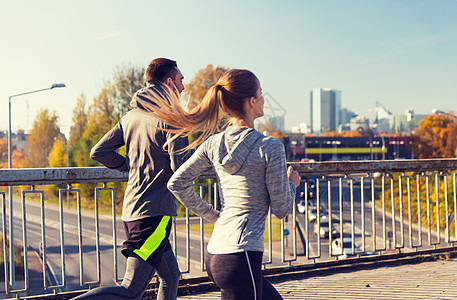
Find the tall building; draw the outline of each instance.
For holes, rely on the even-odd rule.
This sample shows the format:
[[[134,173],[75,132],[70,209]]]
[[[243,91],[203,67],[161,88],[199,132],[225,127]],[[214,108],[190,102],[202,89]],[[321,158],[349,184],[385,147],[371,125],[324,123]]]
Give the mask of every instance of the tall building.
[[[310,118],[311,128],[313,133],[321,132],[327,130],[336,131],[341,122],[340,123],[341,100],[341,91],[332,89],[314,88],[310,94],[310,110],[311,114]]]

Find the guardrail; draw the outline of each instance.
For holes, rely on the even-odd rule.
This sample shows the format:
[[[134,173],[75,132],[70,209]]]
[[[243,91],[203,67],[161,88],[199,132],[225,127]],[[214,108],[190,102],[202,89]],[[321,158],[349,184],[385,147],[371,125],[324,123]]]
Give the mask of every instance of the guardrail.
[[[434,159],[428,160],[358,161],[308,163],[291,163],[299,172],[302,178],[293,212],[277,226],[270,213],[267,219],[266,242],[264,262],[264,268],[296,265],[366,256],[376,256],[453,246],[457,240],[455,210],[457,206],[456,185],[457,159]],[[0,198],[2,205],[2,222],[4,274],[4,295],[55,294],[85,289],[103,284],[103,278],[118,281],[124,261],[118,259],[121,240],[117,237],[123,223],[118,220],[115,202],[116,188],[109,183],[127,181],[128,174],[104,168],[47,168],[43,169],[0,169],[0,186],[14,186],[21,196],[20,200],[7,199],[5,191],[0,190]],[[191,224],[194,220],[186,209],[186,217],[174,219],[171,240],[184,277],[189,278],[200,276],[204,270],[204,254],[208,235],[204,231],[204,223],[202,219],[197,220],[199,232],[198,237],[194,235]],[[38,249],[41,255],[42,284],[40,292],[31,286],[30,266],[28,252],[30,248]],[[81,190],[87,184],[93,188],[94,213],[89,215],[82,209]],[[24,265],[23,282],[16,281],[13,241],[22,249]],[[214,184],[196,184],[201,195],[207,192],[209,201],[218,206],[217,188]],[[46,203],[46,187],[50,185],[67,185],[58,189],[58,206]],[[110,219],[99,212],[99,200],[110,194]],[[64,198],[70,195],[76,203],[76,209],[71,210],[66,207]],[[38,199],[35,212],[27,207],[33,202],[27,200],[34,195]],[[213,173],[202,174],[201,179],[214,179]],[[20,230],[22,234],[19,239],[13,235]],[[280,236],[276,241],[274,232],[279,230]],[[39,238],[39,247],[32,246]],[[103,273],[108,264],[109,268],[108,274]],[[87,263],[91,254],[95,258]],[[57,213],[48,213],[51,208]],[[52,236],[53,243],[47,243]],[[196,248],[192,243],[199,243]]]

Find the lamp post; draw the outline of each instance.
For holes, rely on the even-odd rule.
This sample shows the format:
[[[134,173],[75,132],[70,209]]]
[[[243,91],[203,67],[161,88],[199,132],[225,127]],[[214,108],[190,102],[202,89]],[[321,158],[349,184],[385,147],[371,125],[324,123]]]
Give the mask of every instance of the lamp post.
[[[9,224],[10,256],[10,285],[13,286],[15,274],[14,261],[14,242],[13,237],[14,239],[13,228],[13,188],[10,184],[9,189],[9,202],[10,208],[9,206],[10,214]],[[12,162],[12,143],[11,120],[11,99],[14,97],[35,93],[56,88],[62,88],[66,85],[62,83],[52,84],[52,87],[32,91],[13,95],[9,97],[9,116],[8,139],[8,168],[10,169],[13,167]]]

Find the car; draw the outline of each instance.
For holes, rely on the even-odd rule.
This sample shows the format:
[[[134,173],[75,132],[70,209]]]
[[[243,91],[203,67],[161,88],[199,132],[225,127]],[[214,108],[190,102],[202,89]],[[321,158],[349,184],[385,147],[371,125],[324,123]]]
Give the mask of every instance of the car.
[[[357,253],[358,253],[362,252],[357,244],[354,244],[354,255],[352,252],[352,237],[348,236],[344,237],[342,243],[340,238],[335,238],[332,242],[331,248],[332,252],[332,255],[335,255],[340,257],[345,258],[357,255]]]
[[[305,199],[299,199],[297,203],[297,209],[299,213],[304,214],[306,210],[306,203]],[[308,200],[308,209],[316,207],[312,201],[310,200]]]
[[[305,213],[306,207],[306,203],[304,199],[302,199],[297,202],[297,208],[298,212],[302,214]]]
[[[324,216],[320,218],[320,222],[315,222],[314,225],[314,233],[322,238],[328,238],[329,236],[329,220],[328,218],[325,214]],[[340,221],[336,220],[333,220],[332,218],[332,228],[331,233],[332,231],[332,237],[337,235],[337,231],[335,227],[335,225]]]
[[[308,206],[308,216],[309,222],[315,222],[317,219],[318,214],[317,207],[313,205],[314,206]],[[319,214],[320,218],[321,218],[328,215],[327,210],[323,207],[321,205],[319,212]]]

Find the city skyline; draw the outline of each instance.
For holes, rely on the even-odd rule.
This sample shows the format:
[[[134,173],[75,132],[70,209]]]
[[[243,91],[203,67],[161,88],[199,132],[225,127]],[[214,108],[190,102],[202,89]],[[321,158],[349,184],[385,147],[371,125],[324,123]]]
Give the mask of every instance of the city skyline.
[[[6,130],[8,119],[7,98],[12,95],[48,87],[55,83],[64,83],[67,87],[14,98],[12,102],[12,129],[30,129],[38,110],[44,108],[57,111],[63,132],[68,133],[77,97],[83,92],[89,105],[110,78],[116,66],[130,63],[138,68],[145,67],[155,56],[176,59],[185,77],[184,82],[189,82],[198,70],[210,64],[233,68],[248,68],[257,75],[264,91],[272,95],[286,110],[285,129],[290,130],[301,123],[309,123],[309,91],[315,88],[329,88],[341,91],[342,105],[365,117],[378,101],[397,115],[411,108],[417,114],[430,114],[433,108],[445,111],[454,110],[457,96],[453,89],[457,76],[457,21],[455,17],[457,6],[456,1],[385,1],[381,2],[313,1],[233,1],[224,5],[205,0],[196,2],[178,1],[159,5],[146,0],[127,3],[120,1],[80,1],[76,3],[63,3],[56,1],[36,1],[6,2],[1,12],[1,31],[4,43],[0,50],[2,60],[0,98],[0,130]]]

